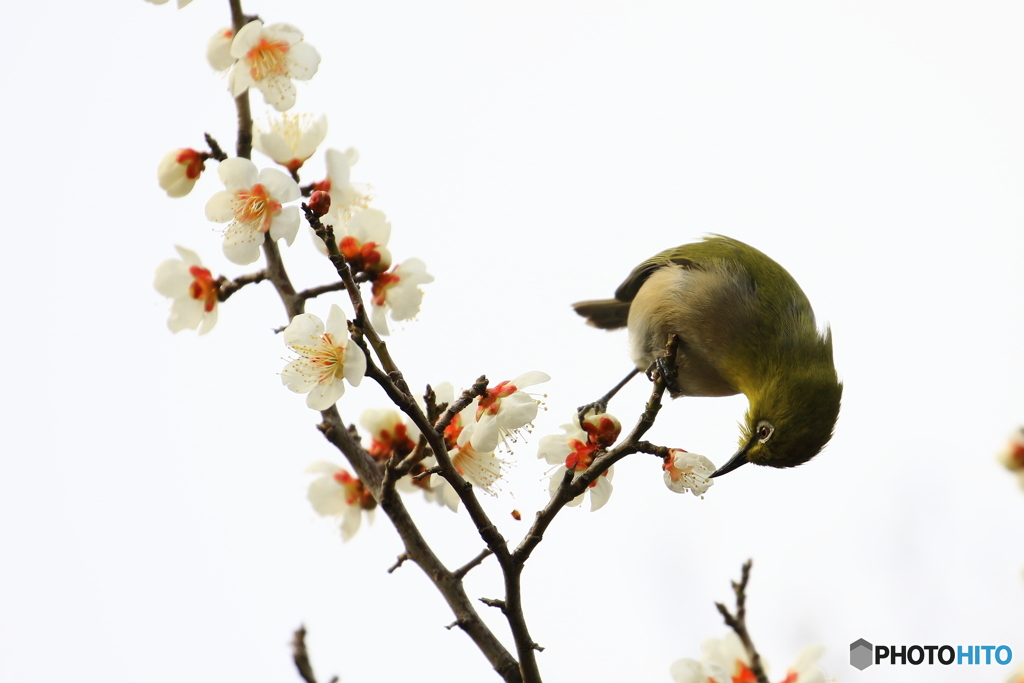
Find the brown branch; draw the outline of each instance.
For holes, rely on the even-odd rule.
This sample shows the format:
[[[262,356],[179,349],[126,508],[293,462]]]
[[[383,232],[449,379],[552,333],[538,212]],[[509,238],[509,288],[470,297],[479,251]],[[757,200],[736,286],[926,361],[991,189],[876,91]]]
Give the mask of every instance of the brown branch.
[[[478,600],[482,603],[491,607],[494,607],[500,610],[504,613],[506,613],[507,606],[505,600],[486,598],[479,598]]]
[[[329,284],[311,288],[301,291],[296,294],[296,300],[304,302],[309,299],[315,298],[323,294],[338,291],[345,289],[345,282],[337,282]]]
[[[471,567],[461,569],[459,576],[445,567],[426,542],[393,486],[384,486],[385,476],[376,463],[342,422],[336,406],[321,412],[323,422],[318,426],[326,438],[342,452],[356,473],[394,525],[405,546],[405,555],[420,566],[445,599],[456,618],[455,622],[474,642],[502,678],[509,683],[520,683],[524,680],[518,663],[482,620],[463,589],[462,578]],[[323,226],[303,203],[307,218],[327,246],[333,263],[356,311],[357,343],[365,336],[384,369],[375,379],[383,386],[424,433],[441,466],[456,482],[461,480],[448,458],[441,433],[435,431],[413,399],[385,344],[369,322],[355,278],[339,251],[331,227]],[[267,263],[264,276],[273,283],[290,319],[303,312],[306,299],[327,289],[320,288],[297,294],[290,280],[277,245],[268,235],[264,239],[263,248]],[[235,98],[238,127],[236,148],[238,157],[250,159],[252,151],[253,125],[248,90]],[[487,518],[471,490],[459,493],[489,547],[509,556],[507,544]],[[307,683],[315,683],[304,648],[304,629],[296,635],[296,663]],[[254,17],[245,16],[239,0],[230,0],[233,29],[236,33]],[[309,675],[307,679],[299,659],[304,659]]]
[[[486,548],[477,555],[477,556],[462,567],[456,570],[453,574],[456,578],[461,579],[471,570],[482,563],[484,559],[485,559],[493,553],[489,548]]]
[[[753,561],[749,559],[743,564],[740,582],[731,582],[736,599],[736,615],[732,615],[722,603],[715,603],[718,610],[722,615],[726,624],[737,634],[743,645],[750,661],[750,668],[758,683],[768,683],[768,679],[765,673],[760,656],[753,644],[745,623],[746,609],[746,590]]]
[[[398,557],[396,561],[387,571],[388,574],[391,574],[404,564],[408,560],[410,559],[408,553],[401,553]]]
[[[382,509],[394,525],[405,546],[405,554],[423,570],[445,599],[456,618],[455,622],[474,642],[502,678],[510,683],[518,683],[523,680],[516,661],[484,623],[466,594],[461,580],[440,561],[426,542],[396,490],[383,487],[383,476],[377,464],[344,427],[336,407],[322,412],[323,422],[319,427],[327,439],[344,454],[360,478],[378,501]]]
[[[305,643],[306,630],[303,624],[294,633],[292,642],[293,660],[298,670],[299,674],[306,683],[317,683],[308,655]]]
[[[208,133],[204,133],[204,138],[211,152],[207,156],[218,161],[223,161],[228,158],[226,153],[222,149],[214,138]]]
[[[217,282],[218,288],[218,301],[223,302],[244,286],[251,284],[256,284],[261,282],[268,277],[266,269],[251,274],[240,276],[232,280],[228,280],[222,276]]]
[[[650,397],[640,418],[627,437],[613,448],[596,457],[586,471],[573,480],[573,470],[568,470],[551,500],[538,515],[531,528],[513,554],[517,562],[523,565],[543,538],[543,534],[560,510],[569,502],[585,491],[589,485],[615,463],[630,454],[641,451],[641,445],[645,452],[652,452],[646,448],[656,449],[660,448],[639,440],[651,428],[661,407],[661,400],[666,389],[666,380],[658,375],[654,381]],[[678,338],[672,334],[666,350],[666,363],[674,365],[678,350]]]
[[[408,395],[409,389],[391,357],[386,345],[368,321],[360,292],[351,270],[343,255],[339,251],[332,226],[323,224],[307,203],[302,203],[302,209],[311,227],[328,248],[328,256],[345,286],[356,314],[356,323],[361,328],[388,375],[394,375],[393,382]]]

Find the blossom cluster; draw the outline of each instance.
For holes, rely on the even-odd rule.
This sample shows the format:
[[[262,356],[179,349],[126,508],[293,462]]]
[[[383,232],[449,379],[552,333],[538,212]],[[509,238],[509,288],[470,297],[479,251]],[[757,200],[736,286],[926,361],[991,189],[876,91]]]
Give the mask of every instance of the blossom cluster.
[[[474,486],[491,495],[495,495],[498,482],[509,464],[495,452],[515,438],[519,431],[531,425],[539,410],[539,400],[522,389],[550,380],[545,373],[533,371],[491,387],[454,416],[444,430],[443,437],[448,456],[457,472]],[[361,510],[370,510],[363,499],[355,495],[353,477],[341,468],[329,469],[322,463],[315,463],[309,471],[321,475],[310,484],[308,496],[317,514],[340,520],[343,540],[347,540],[358,529]],[[359,422],[369,435],[367,452],[382,465],[392,458],[403,459],[413,453],[420,438],[420,431],[410,419],[389,408],[365,410]],[[444,504],[454,511],[458,509],[460,500],[454,488],[440,475],[420,476],[437,464],[435,457],[427,456],[418,461],[396,484],[398,489],[408,493],[421,491],[428,501]],[[455,403],[454,387],[445,381],[433,388],[437,405]]]
[[[572,422],[562,426],[563,434],[545,436],[540,441],[537,456],[556,466],[550,478],[549,491],[553,497],[569,469],[578,474],[585,473],[599,454],[616,442],[622,427],[617,419],[609,414],[590,411],[581,422],[579,414],[574,414]],[[591,511],[596,511],[606,504],[612,492],[613,465],[590,483],[586,491],[568,502],[569,506],[579,506],[586,494],[590,494]]]
[[[751,683],[756,680],[752,671],[749,657],[739,637],[730,630],[723,639],[708,639],[702,646],[703,653],[700,660],[686,658],[675,661],[669,669],[675,683]],[[820,645],[809,645],[802,650],[780,683],[825,683],[825,673],[817,663],[826,649]]]
[[[302,216],[297,201],[317,190],[327,193],[331,207],[322,222],[333,228],[339,246],[354,274],[370,284],[371,321],[380,334],[389,334],[388,321],[407,321],[417,316],[424,295],[419,286],[434,281],[422,259],[411,258],[395,265],[387,245],[392,228],[383,212],[370,206],[369,187],[351,182],[351,170],[360,157],[355,149],[325,151],[326,177],[300,189],[298,173],[327,138],[327,117],[290,112],[297,99],[295,81],[309,81],[317,72],[321,57],[298,28],[284,23],[267,24],[254,19],[235,32],[229,26],[216,31],[206,45],[206,58],[214,70],[226,73],[231,97],[239,97],[252,88],[261,91],[265,102],[280,114],[263,118],[253,126],[253,147],[283,169],[261,168],[249,158],[226,158],[212,141],[209,153],[186,147],[170,151],[161,159],[157,171],[158,184],[170,197],[182,197],[192,192],[211,158],[219,160],[218,176],[224,187],[205,202],[206,219],[224,225],[221,250],[233,264],[247,265],[257,261],[266,240],[293,245]],[[171,330],[202,328],[200,332],[209,332],[216,320],[222,278],[184,278],[181,273],[201,265],[194,251],[178,249],[183,258],[174,265],[162,264],[155,283],[158,291],[172,299]],[[319,393],[322,403],[339,388]],[[309,382],[293,381],[291,387],[307,387]],[[179,0],[179,7],[186,5],[188,0]],[[323,242],[316,238],[319,247],[325,250]],[[167,0],[149,0],[161,5]]]

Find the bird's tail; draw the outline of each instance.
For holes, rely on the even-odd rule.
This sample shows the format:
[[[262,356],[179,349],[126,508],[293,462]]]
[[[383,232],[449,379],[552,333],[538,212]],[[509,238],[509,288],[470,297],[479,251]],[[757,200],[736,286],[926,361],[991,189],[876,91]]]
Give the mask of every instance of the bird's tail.
[[[578,302],[573,305],[574,310],[580,315],[587,319],[589,325],[602,329],[617,329],[627,326],[630,303],[612,299],[594,300]]]

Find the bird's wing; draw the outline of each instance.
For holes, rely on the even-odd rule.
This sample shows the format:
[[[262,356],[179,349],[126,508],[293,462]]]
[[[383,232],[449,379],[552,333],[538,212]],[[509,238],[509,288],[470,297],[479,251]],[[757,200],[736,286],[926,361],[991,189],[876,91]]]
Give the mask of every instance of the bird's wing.
[[[618,287],[615,293],[615,299],[622,302],[631,302],[647,279],[657,270],[671,263],[687,269],[702,269],[702,265],[691,259],[678,255],[674,255],[670,252],[678,252],[678,248],[659,254],[636,267],[623,283]]]

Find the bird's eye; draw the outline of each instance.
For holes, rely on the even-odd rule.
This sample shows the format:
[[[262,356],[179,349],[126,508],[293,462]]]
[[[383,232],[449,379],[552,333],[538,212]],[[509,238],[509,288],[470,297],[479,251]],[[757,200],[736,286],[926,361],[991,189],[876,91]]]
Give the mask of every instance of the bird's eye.
[[[758,423],[756,430],[756,435],[759,442],[764,443],[771,437],[774,432],[774,426],[770,423],[766,421],[762,421]]]

